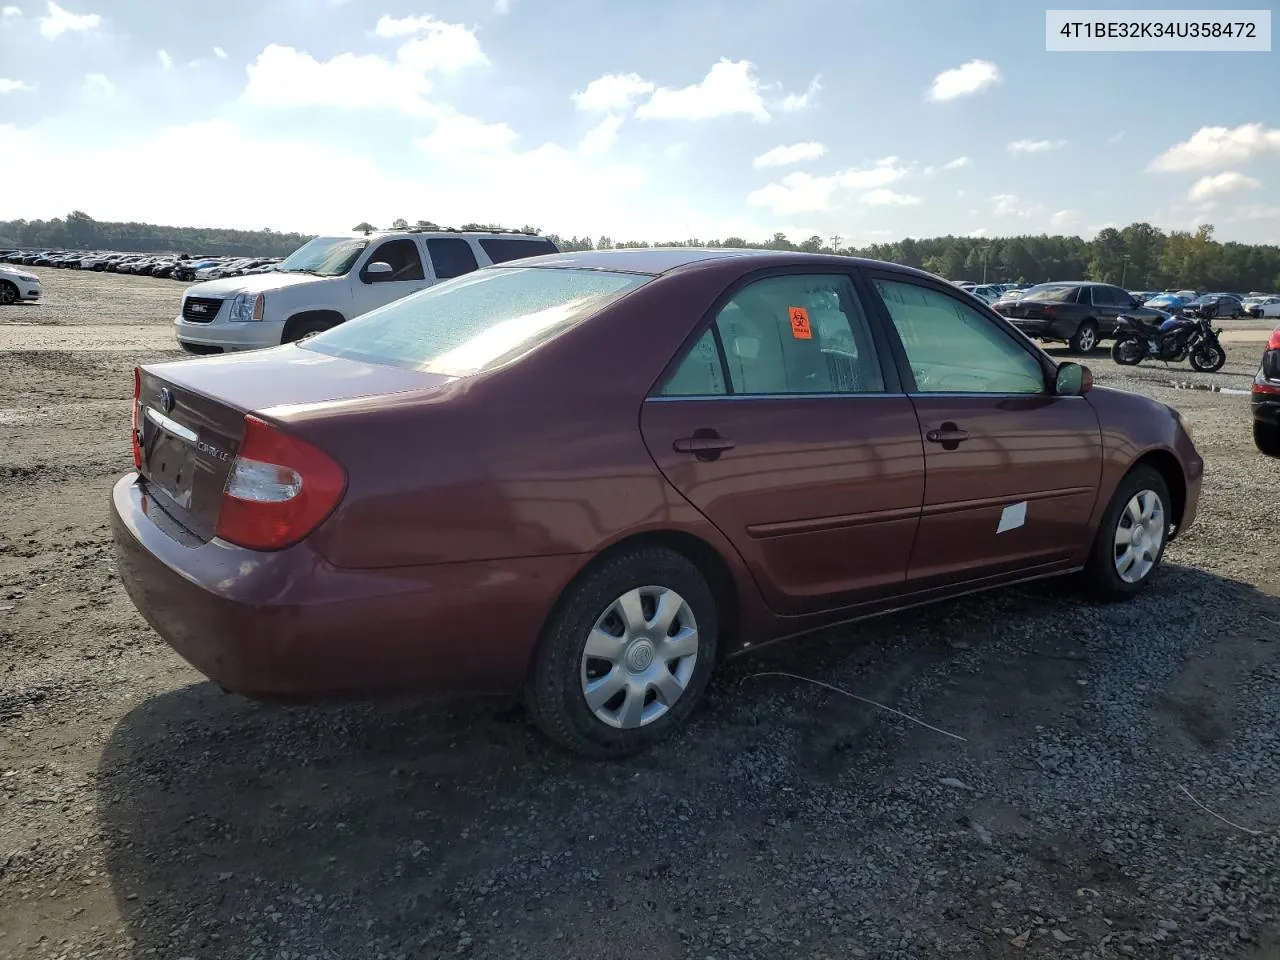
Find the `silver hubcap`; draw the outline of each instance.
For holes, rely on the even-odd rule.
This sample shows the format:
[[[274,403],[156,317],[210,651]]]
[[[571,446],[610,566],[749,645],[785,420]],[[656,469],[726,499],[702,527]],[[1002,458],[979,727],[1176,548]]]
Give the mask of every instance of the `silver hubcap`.
[[[677,592],[661,586],[643,586],[627,592],[609,604],[591,629],[582,654],[580,673],[582,692],[589,708],[598,719],[614,728],[629,729],[645,726],[665,714],[682,696],[692,676],[697,661],[699,640],[697,626],[691,607]]]
[[[1087,352],[1091,350],[1096,344],[1096,335],[1091,328],[1086,328],[1079,331],[1078,340],[1081,350]]]
[[[1122,580],[1129,583],[1136,583],[1144,579],[1155,565],[1166,532],[1164,510],[1161,499],[1153,490],[1143,490],[1131,498],[1121,515],[1114,538],[1114,559],[1116,571]]]

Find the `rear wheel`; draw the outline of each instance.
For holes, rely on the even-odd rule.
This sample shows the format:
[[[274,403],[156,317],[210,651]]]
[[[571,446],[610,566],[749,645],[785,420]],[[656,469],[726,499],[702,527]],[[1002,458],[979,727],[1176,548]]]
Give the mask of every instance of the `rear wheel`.
[[[1267,456],[1280,458],[1280,424],[1270,424],[1255,420],[1253,424],[1253,436],[1256,448],[1262,453]]]
[[[1102,519],[1084,572],[1085,582],[1090,592],[1099,599],[1111,601],[1129,599],[1144,589],[1160,565],[1167,540],[1171,514],[1171,500],[1167,484],[1160,473],[1152,467],[1143,465],[1134,468],[1121,480]]]
[[[1069,346],[1075,352],[1085,354],[1091,354],[1098,344],[1098,329],[1096,323],[1091,320],[1085,320],[1080,324],[1074,336],[1069,339]]]
[[[1137,338],[1127,337],[1114,341],[1112,349],[1112,358],[1118,365],[1136,365],[1140,363],[1145,353],[1145,347]]]
[[[18,291],[15,285],[7,281],[0,281],[0,305],[10,305],[16,303],[18,299]]]
[[[657,546],[628,551],[599,563],[567,591],[545,630],[524,693],[531,719],[556,743],[585,756],[612,757],[634,752],[668,736],[692,713],[706,686],[716,658],[718,615],[714,595],[696,566],[679,553]]]

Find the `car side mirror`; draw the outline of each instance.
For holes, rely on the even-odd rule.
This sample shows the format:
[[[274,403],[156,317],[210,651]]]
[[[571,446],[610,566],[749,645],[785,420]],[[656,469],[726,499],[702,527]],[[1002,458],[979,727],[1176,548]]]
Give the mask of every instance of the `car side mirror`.
[[[1058,367],[1055,383],[1055,394],[1061,396],[1079,396],[1089,391],[1093,384],[1093,379],[1090,369],[1080,364],[1072,362],[1063,362]]]
[[[371,283],[389,279],[393,271],[392,266],[386,262],[376,261],[366,265],[363,272],[366,282]]]

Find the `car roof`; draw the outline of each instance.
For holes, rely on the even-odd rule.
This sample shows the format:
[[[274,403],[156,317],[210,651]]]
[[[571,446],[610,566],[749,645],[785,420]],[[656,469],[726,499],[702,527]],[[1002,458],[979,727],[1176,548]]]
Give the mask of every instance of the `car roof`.
[[[570,268],[604,270],[658,276],[678,270],[704,267],[741,273],[753,269],[812,265],[859,266],[913,275],[944,283],[945,279],[921,270],[897,264],[856,257],[754,248],[727,248],[659,247],[584,251],[545,255],[519,261],[520,266],[547,268]],[[511,266],[510,262],[496,266]]]

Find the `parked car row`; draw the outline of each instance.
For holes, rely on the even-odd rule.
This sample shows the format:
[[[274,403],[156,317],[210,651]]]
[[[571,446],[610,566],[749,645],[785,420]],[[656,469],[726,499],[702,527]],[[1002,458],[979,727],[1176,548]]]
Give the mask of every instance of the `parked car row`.
[[[280,258],[207,257],[193,258],[184,255],[46,250],[42,251],[19,251],[0,251],[0,262],[16,264],[134,274],[176,279],[187,282],[264,272],[271,269],[280,262]]]

